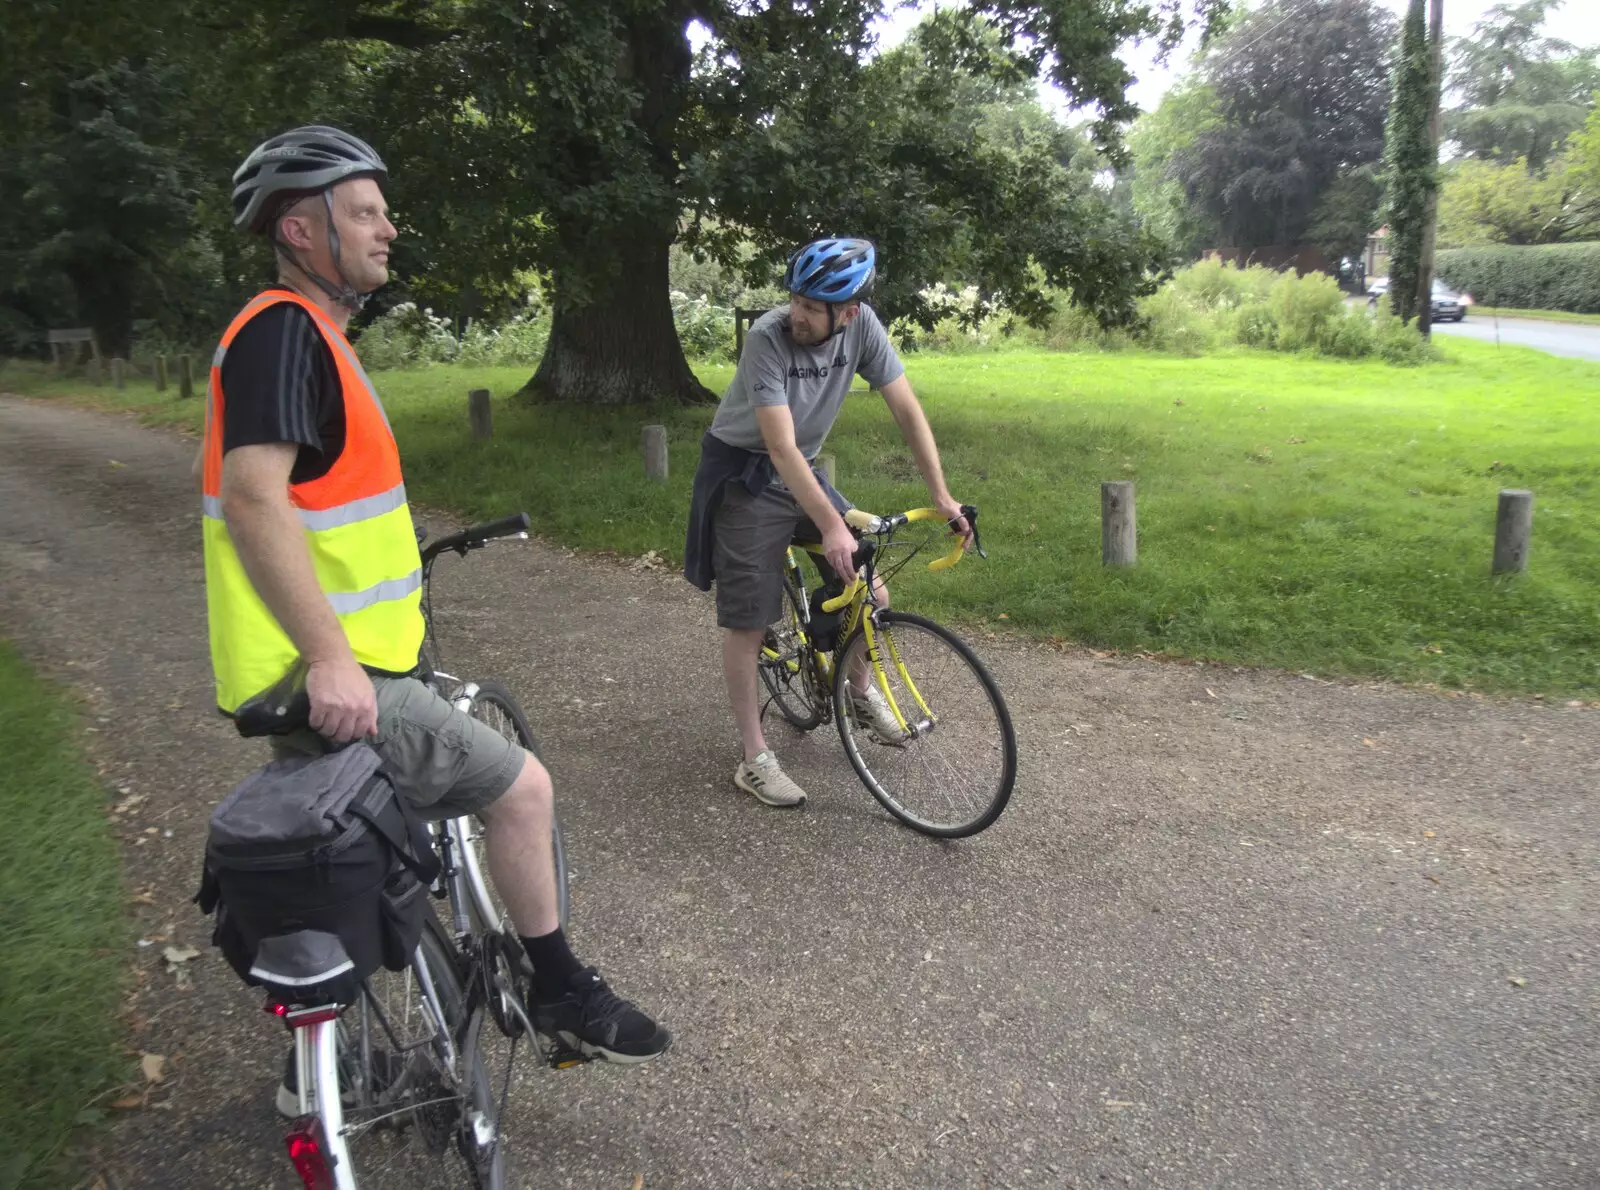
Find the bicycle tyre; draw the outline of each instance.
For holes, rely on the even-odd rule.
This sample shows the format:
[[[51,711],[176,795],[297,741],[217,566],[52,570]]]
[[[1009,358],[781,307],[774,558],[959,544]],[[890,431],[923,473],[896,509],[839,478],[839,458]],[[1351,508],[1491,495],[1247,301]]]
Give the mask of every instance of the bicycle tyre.
[[[789,567],[783,575],[784,618],[766,630],[758,665],[762,681],[784,718],[799,731],[811,731],[821,724],[825,714],[814,654],[804,636],[808,618],[803,589],[796,583],[794,567]],[[773,658],[765,655],[770,651],[776,654]]]
[[[903,714],[920,710],[883,644],[890,641],[901,654],[916,653],[905,665],[923,699],[955,707],[969,679],[972,684],[964,693],[976,706],[961,719],[950,709],[927,723],[927,732],[887,746],[874,742],[866,724],[858,722],[846,691],[847,676],[859,661],[867,665],[865,632],[859,625],[841,650],[836,663],[833,687],[834,714],[847,756],[864,785],[892,816],[913,829],[936,838],[962,838],[977,834],[993,824],[1007,806],[1013,790],[1017,764],[1016,734],[1004,699],[986,667],[959,636],[926,617],[886,609],[874,613],[874,626],[889,683]],[[963,809],[956,808],[957,761],[973,757],[981,786]],[[919,807],[942,800],[952,813],[936,817]],[[989,713],[977,709],[979,691]]]
[[[537,743],[525,714],[516,699],[504,685],[494,680],[484,680],[477,683],[478,689],[470,714],[505,735],[505,727],[511,728],[508,737],[542,761]],[[564,930],[568,929],[570,914],[570,890],[564,834],[559,818],[552,807],[552,847],[560,926]],[[480,922],[475,905],[469,905],[476,926],[485,929],[507,929],[510,924],[503,905],[486,878],[486,885],[502,919],[497,923]],[[480,831],[472,833],[471,844],[475,850],[479,871],[488,874],[488,864],[484,837]],[[496,723],[490,713],[497,713],[501,723]]]
[[[387,1026],[361,1003],[351,1007],[328,1034],[336,1048],[341,1125],[335,1163],[348,1169],[335,1177],[339,1188],[438,1187],[442,1164],[449,1180],[442,1185],[484,1190],[505,1190],[504,1142],[498,1128],[498,1105],[479,1042],[486,1010],[481,1002],[473,1002],[463,986],[458,954],[430,906],[412,967],[404,972],[380,972],[363,983],[362,1000],[379,1007]],[[395,1045],[392,1028],[410,1041],[413,1007],[420,1044],[404,1049],[404,1061],[386,1058],[381,1076],[370,1057]],[[449,1046],[424,1013],[418,963],[435,989]],[[405,991],[404,1009],[395,1002],[380,1004],[374,985]],[[321,1095],[316,1095],[325,1137],[336,1132]],[[451,1067],[450,1046],[459,1054],[459,1070]]]

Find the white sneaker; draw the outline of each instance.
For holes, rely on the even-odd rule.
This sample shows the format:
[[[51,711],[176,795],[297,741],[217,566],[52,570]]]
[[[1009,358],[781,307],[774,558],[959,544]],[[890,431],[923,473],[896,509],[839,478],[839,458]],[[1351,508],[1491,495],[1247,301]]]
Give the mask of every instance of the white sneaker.
[[[783,772],[771,750],[764,750],[752,760],[742,762],[735,768],[734,781],[738,787],[750,793],[766,805],[776,807],[798,807],[804,805],[807,799],[805,792]]]
[[[902,747],[906,733],[900,726],[886,698],[876,686],[868,686],[861,692],[847,682],[850,704],[854,720],[867,728],[869,738],[878,744],[891,747]]]

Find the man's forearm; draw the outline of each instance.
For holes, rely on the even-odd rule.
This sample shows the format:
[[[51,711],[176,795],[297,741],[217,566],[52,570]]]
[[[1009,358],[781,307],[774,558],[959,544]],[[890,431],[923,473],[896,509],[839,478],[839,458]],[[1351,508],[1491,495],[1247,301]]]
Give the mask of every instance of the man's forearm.
[[[841,518],[821,486],[797,445],[770,451],[770,458],[792,494],[819,530],[825,531],[831,522]]]
[[[892,411],[904,439],[911,450],[930,493],[935,501],[947,501],[951,499],[943,474],[937,447],[931,429],[918,402],[913,398],[895,406]]]
[[[339,660],[350,656],[347,638],[318,582],[299,518],[286,498],[281,503],[236,496],[225,503],[224,512],[231,539],[254,588],[307,662]]]

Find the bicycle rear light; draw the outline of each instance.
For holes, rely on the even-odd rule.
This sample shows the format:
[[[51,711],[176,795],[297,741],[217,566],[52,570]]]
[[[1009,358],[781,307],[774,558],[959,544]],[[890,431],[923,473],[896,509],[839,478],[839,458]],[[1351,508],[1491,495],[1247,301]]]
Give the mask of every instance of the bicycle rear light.
[[[306,1190],[335,1190],[330,1159],[326,1151],[320,1121],[316,1116],[303,1116],[295,1120],[285,1137],[289,1157],[302,1181]]]

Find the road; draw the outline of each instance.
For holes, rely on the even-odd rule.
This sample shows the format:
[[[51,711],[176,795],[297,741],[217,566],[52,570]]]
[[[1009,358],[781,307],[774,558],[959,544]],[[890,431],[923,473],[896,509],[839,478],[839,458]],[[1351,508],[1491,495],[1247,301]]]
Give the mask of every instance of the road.
[[[1490,342],[1498,341],[1503,344],[1532,347],[1554,355],[1600,362],[1600,325],[1584,325],[1519,318],[1502,318],[1477,316],[1469,309],[1467,316],[1461,323],[1435,323],[1433,329],[1443,335],[1460,335]]]
[[[512,1087],[508,1125],[518,1187],[1275,1187],[1593,1187],[1600,1162],[1600,802],[1600,710],[1325,682],[1295,674],[1161,663],[974,633],[1015,709],[1022,759],[1017,795],[1000,823],[976,840],[941,845],[899,828],[861,791],[831,735],[773,737],[813,801],[803,813],[768,811],[731,788],[735,736],[721,698],[712,603],[672,575],[529,542],[441,565],[437,595],[447,660],[502,677],[523,697],[550,756],[575,867],[575,947],[676,1030],[674,1049],[643,1069],[531,1070]],[[97,1158],[109,1190],[289,1189],[294,1184],[270,1105],[285,1038],[212,951],[192,896],[210,808],[263,754],[236,737],[211,706],[190,441],[106,415],[0,398],[0,630],[84,696],[94,758],[112,789],[137,935],[131,1045],[170,1058],[149,1108],[122,1113]],[[205,951],[174,974],[160,959],[168,941]]]

